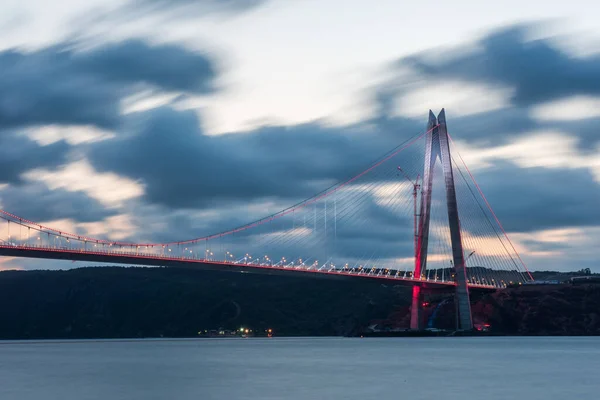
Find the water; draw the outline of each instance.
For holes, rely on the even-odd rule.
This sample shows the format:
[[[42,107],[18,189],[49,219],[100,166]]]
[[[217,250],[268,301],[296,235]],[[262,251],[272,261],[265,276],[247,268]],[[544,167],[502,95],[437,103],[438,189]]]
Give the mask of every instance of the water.
[[[600,398],[600,338],[397,338],[393,339],[301,338],[279,338],[275,339],[228,339],[46,342],[28,343],[0,342],[0,399],[9,400],[168,399],[264,399],[436,399],[587,399]]]

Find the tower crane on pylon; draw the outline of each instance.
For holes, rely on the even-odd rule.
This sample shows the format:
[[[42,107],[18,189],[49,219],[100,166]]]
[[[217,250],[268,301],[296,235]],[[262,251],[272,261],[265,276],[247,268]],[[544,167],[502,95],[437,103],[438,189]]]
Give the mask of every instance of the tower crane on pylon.
[[[420,178],[419,174],[414,182],[403,169],[399,165],[397,168],[404,176],[413,186],[413,205],[414,211],[413,215],[414,219],[413,223],[414,227],[414,246],[415,268],[418,261],[418,234],[419,236],[417,222],[419,216],[417,208],[417,195],[419,191],[421,186],[419,182]]]

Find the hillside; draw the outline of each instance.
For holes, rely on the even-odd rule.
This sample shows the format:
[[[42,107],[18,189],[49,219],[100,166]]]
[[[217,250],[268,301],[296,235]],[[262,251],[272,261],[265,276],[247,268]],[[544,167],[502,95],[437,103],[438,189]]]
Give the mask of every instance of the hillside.
[[[408,301],[409,293],[406,288],[396,288],[361,280],[327,280],[292,277],[194,271],[186,269],[148,268],[89,267],[62,271],[0,271],[0,339],[65,338],[185,337],[196,336],[198,331],[222,328],[235,329],[244,326],[260,330],[271,328],[279,335],[341,335],[352,334],[371,319],[381,317],[390,313],[395,303]]]
[[[474,304],[472,309],[474,320],[489,323],[495,332],[514,335],[600,335],[600,285],[596,284],[523,287],[501,291],[485,296]]]
[[[407,328],[409,322],[410,288],[386,285],[368,280],[336,280],[198,271],[186,269],[101,267],[90,267],[61,271],[0,271],[0,339],[190,337],[197,336],[199,331],[218,329],[235,330],[242,326],[261,332],[270,328],[279,336],[355,335],[374,323],[390,328]],[[488,294],[472,291],[474,323],[490,324],[493,332],[512,335],[600,335],[600,285],[585,284],[521,287]],[[433,319],[435,327],[449,329],[455,326],[453,301],[445,301],[438,309],[435,318],[429,318],[445,296],[437,296],[428,300],[424,315],[427,322]],[[565,279],[572,275],[548,272],[543,275]]]

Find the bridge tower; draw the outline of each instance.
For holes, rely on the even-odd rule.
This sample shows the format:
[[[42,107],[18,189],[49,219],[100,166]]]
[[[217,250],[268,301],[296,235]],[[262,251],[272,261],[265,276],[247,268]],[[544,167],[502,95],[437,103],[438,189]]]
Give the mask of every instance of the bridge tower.
[[[424,276],[427,266],[427,261],[433,176],[435,163],[439,160],[443,169],[446,192],[446,200],[451,241],[454,275],[456,283],[455,299],[458,329],[469,330],[473,328],[465,262],[461,237],[460,226],[454,181],[445,114],[446,110],[442,109],[437,118],[430,109],[427,130],[424,167],[419,217],[417,246],[415,250],[415,262],[414,279],[419,280]],[[419,283],[413,286],[411,312],[411,329],[422,329],[422,316],[423,288]]]

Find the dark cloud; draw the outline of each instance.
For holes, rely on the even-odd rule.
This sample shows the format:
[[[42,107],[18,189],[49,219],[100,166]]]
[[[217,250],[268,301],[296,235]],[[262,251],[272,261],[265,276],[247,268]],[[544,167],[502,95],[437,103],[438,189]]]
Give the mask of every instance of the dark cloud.
[[[213,81],[216,74],[214,65],[206,55],[190,51],[175,45],[151,45],[141,40],[129,40],[124,42],[112,43],[85,50],[77,50],[67,44],[63,44],[31,52],[11,49],[0,52],[0,127],[51,124],[90,124],[105,128],[116,128],[120,118],[120,100],[143,87],[162,91],[180,91],[203,95],[213,91]]]
[[[108,209],[82,192],[70,192],[63,189],[51,189],[40,183],[15,186],[10,186],[0,191],[0,199],[3,209],[8,210],[12,213],[34,221],[46,221],[62,219],[71,219],[78,222],[95,222],[116,214],[115,210]]]
[[[135,129],[112,140],[103,141],[91,146],[89,156],[94,167],[100,171],[109,171],[135,179],[140,179],[145,183],[147,200],[152,203],[166,205],[173,208],[199,208],[218,204],[225,200],[249,200],[271,197],[292,200],[310,196],[334,183],[358,173],[375,158],[419,131],[399,128],[394,139],[374,132],[362,132],[356,127],[331,128],[315,123],[286,127],[264,127],[250,132],[206,137],[200,129],[197,115],[192,111],[180,112],[165,107],[152,110],[133,117],[138,122]]]
[[[284,208],[362,170],[374,159],[400,142],[401,134],[397,132],[395,141],[386,133],[376,129],[371,132],[362,132],[356,127],[335,128],[312,124],[289,127],[270,127],[240,134],[206,136],[202,134],[196,114],[192,112],[178,112],[168,108],[160,108],[134,116],[136,128],[113,139],[90,145],[89,158],[96,169],[116,173],[144,183],[146,191],[145,202],[164,207],[168,210],[191,209],[218,211],[217,216],[202,228],[178,221],[173,227],[188,226],[187,232],[193,237],[235,227],[261,217],[245,213],[245,204],[275,199]],[[600,188],[588,169],[520,168],[513,163],[496,161],[493,168],[476,171],[477,177],[508,231],[531,231],[568,225],[600,225],[600,215],[593,199],[600,198]],[[394,235],[393,226],[406,225],[406,220],[389,225],[395,218],[384,210],[371,211],[373,236],[382,240],[381,233]],[[413,176],[422,171],[422,155],[417,154],[421,147],[413,152],[408,151],[392,163],[400,163]],[[340,232],[340,239],[348,234],[348,240],[367,233],[361,229]],[[161,233],[161,239],[185,239],[182,235],[173,237],[168,230]],[[556,184],[558,182],[572,182],[572,190]],[[482,120],[480,128],[473,127],[473,132],[486,126]],[[462,139],[462,129],[456,136]],[[573,191],[583,195],[573,197]]]
[[[513,89],[514,93],[510,104],[505,107],[480,113],[454,117],[452,108],[448,108],[449,122],[449,132],[455,137],[483,147],[511,143],[517,138],[533,131],[560,131],[580,139],[579,150],[589,152],[600,139],[590,127],[599,122],[597,117],[568,121],[537,120],[531,111],[537,105],[575,95],[600,95],[600,56],[574,57],[556,45],[552,38],[527,40],[528,32],[538,26],[532,23],[501,28],[485,36],[474,44],[467,44],[451,49],[435,49],[401,58],[395,66],[400,68],[403,73],[375,90],[374,100],[378,113],[374,121],[380,127],[390,131],[400,119],[394,116],[397,98],[424,84],[435,84],[454,79],[469,83],[496,85]],[[407,77],[404,73],[409,66],[413,73]]]
[[[530,110],[513,106],[500,109],[471,115],[454,117],[449,120],[448,130],[450,135],[454,138],[482,148],[498,146],[509,144],[529,134],[549,132],[562,134],[566,136],[576,138],[575,145],[582,155],[597,151],[595,147],[600,141],[600,135],[590,128],[600,123],[600,118],[596,117],[585,118],[578,120],[555,121],[547,120],[537,120],[532,117]]]
[[[600,225],[600,210],[597,204],[600,197],[600,186],[595,180],[589,169],[580,168],[576,169],[542,168],[543,167],[521,168],[508,162],[495,162],[493,168],[477,171],[476,178],[506,230],[514,232],[524,232],[563,227]]]
[[[541,125],[551,130],[555,129],[564,132],[568,135],[575,137],[579,139],[578,146],[578,150],[584,154],[589,153],[598,153],[595,147],[600,141],[600,137],[593,127],[600,125],[600,117],[594,117],[592,118],[585,118],[580,120],[568,121],[558,121],[543,123]]]
[[[377,253],[377,258],[410,257],[413,253],[412,230],[412,221],[409,210],[403,213],[392,213],[390,209],[377,204],[372,193],[362,200],[362,206],[343,211],[342,203],[338,204],[338,213],[334,214],[333,199],[329,199],[327,224],[323,218],[324,202],[320,201],[316,204],[317,218],[313,219],[313,205],[294,213],[238,233],[215,238],[207,243],[203,242],[190,248],[202,252],[205,248],[214,252],[220,260],[227,250],[240,257],[248,252],[253,255],[266,254],[277,260],[284,256],[290,259],[300,257],[305,258],[310,256],[323,262],[331,257],[336,259],[349,261],[362,259],[363,263]],[[161,242],[192,238],[224,231],[241,226],[265,216],[270,210],[248,212],[245,207],[231,207],[211,209],[209,213],[174,211],[158,206],[146,206],[136,219],[141,222],[140,232],[148,232],[152,239]],[[311,232],[308,236],[297,234],[293,228]],[[180,251],[182,247],[174,246],[173,251]]]
[[[216,136],[204,135],[196,112],[163,107],[123,117],[118,109],[121,99],[141,86],[167,91],[182,91],[203,94],[212,92],[216,71],[208,57],[173,46],[153,46],[140,41],[125,41],[82,51],[62,46],[29,53],[11,49],[0,53],[0,63],[6,72],[0,78],[0,126],[56,123],[69,124],[91,124],[116,130],[116,138],[81,146],[92,164],[99,172],[112,172],[141,182],[146,190],[142,204],[135,204],[130,215],[139,221],[140,233],[131,239],[165,241],[187,239],[237,227],[274,211],[273,206],[284,208],[364,169],[371,161],[424,129],[427,109],[419,120],[392,117],[392,103],[397,91],[389,89],[378,93],[379,115],[354,126],[333,127],[316,122],[292,126],[268,126],[249,131]],[[433,61],[420,54],[400,61],[413,66],[419,75],[435,80],[453,78],[512,87],[516,90],[511,107],[457,118],[448,110],[450,132],[454,137],[484,147],[509,142],[532,130],[559,129],[582,139],[582,146],[598,140],[589,127],[598,121],[542,122],[531,119],[530,106],[573,94],[598,94],[598,58],[570,58],[546,40],[525,42],[521,26],[497,32],[480,41],[477,50],[447,59],[439,58]],[[525,232],[568,226],[600,226],[600,215],[594,200],[600,198],[600,187],[588,169],[526,168],[495,160],[493,168],[475,171],[480,184],[507,230]],[[370,251],[386,257],[410,257],[412,249],[412,221],[382,208],[367,207],[354,225],[345,225],[336,239],[336,253],[356,258],[369,257]],[[98,220],[111,214],[84,194],[60,191],[46,193],[41,187],[11,186],[0,193],[5,207],[32,219],[75,218]],[[32,168],[61,165],[68,146],[62,142],[42,147],[20,136],[0,136],[0,180],[18,184],[21,173]],[[414,175],[423,168],[416,153],[405,152],[400,160],[405,169],[412,165]],[[325,243],[315,236],[310,243],[322,259]],[[168,2],[146,0],[157,10],[169,8]],[[259,214],[245,205],[272,204]],[[39,210],[26,201],[41,196]],[[302,255],[303,248],[290,246],[285,249]],[[239,235],[238,239],[250,240],[252,232]],[[585,86],[584,81],[593,79],[595,83]],[[242,245],[232,250],[244,252]]]
[[[214,63],[205,55],[192,52],[176,45],[151,45],[139,40],[128,40],[93,49],[85,52],[79,53],[74,56],[75,68],[109,82],[128,85],[137,84],[144,84],[167,91],[179,91],[200,94],[211,93],[214,89],[213,84],[216,74]]]
[[[46,146],[42,146],[22,135],[7,131],[0,131],[0,183],[9,183],[13,184],[22,182],[21,175],[26,171],[37,168],[41,168],[56,167],[66,162],[66,157],[70,147],[65,141],[60,141]]]
[[[129,213],[140,230],[135,241],[158,243],[177,241],[206,236],[219,232],[224,232],[262,218],[266,215],[271,214],[285,208],[290,205],[285,203],[268,206],[258,202],[244,201],[233,205],[229,203],[214,206],[207,210],[203,211],[184,209],[175,209],[161,205],[134,202]]]
[[[449,121],[448,127],[450,135],[464,141],[481,146],[492,146],[511,142],[516,138],[537,129],[543,128],[539,123],[532,119],[528,110],[523,108],[510,106],[501,109],[470,115],[456,117]]]
[[[454,49],[457,56],[447,55],[434,57],[429,53],[403,58],[398,62],[404,66],[409,65],[420,75],[430,79],[442,79],[454,78],[466,81],[500,85],[514,88],[515,92],[512,100],[516,106],[525,107],[577,94],[600,95],[600,55],[581,58],[572,57],[554,45],[550,39],[526,40],[530,26],[522,25],[503,29],[488,35],[476,43],[475,50],[465,49]]]
[[[0,63],[3,67],[3,72],[0,76],[0,126],[10,126],[48,124],[92,124],[104,127],[113,127],[118,123],[120,91],[108,82],[92,75],[79,71],[74,67],[72,51],[63,48],[53,47],[30,53],[22,52],[18,50],[6,50],[0,53]]]

